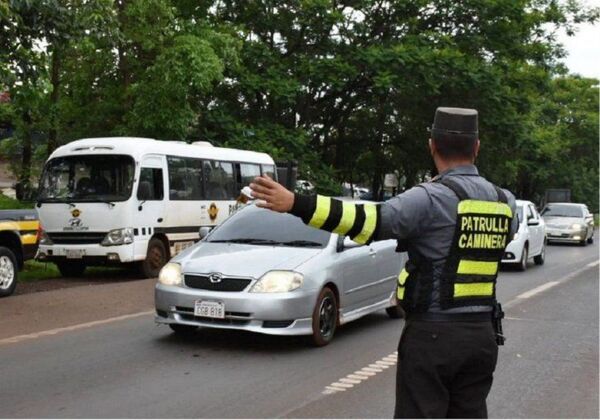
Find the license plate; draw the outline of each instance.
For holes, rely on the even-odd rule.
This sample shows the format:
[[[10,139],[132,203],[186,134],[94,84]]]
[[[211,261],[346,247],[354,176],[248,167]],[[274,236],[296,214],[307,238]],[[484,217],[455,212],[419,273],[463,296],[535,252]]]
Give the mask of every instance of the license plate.
[[[224,304],[220,302],[208,301],[195,301],[195,316],[223,319],[225,318],[225,308]]]
[[[68,249],[70,250],[66,250],[66,254],[65,254],[67,259],[82,259],[85,254],[84,250],[80,249]]]
[[[194,243],[193,241],[187,241],[185,242],[178,242],[174,244],[175,251],[175,255],[179,253],[185,249],[195,244]]]

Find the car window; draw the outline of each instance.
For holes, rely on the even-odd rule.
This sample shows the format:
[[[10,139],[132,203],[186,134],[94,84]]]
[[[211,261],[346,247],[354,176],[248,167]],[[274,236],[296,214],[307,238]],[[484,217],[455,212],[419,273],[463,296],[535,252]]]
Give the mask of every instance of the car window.
[[[528,219],[532,219],[537,220],[538,218],[538,214],[534,207],[532,205],[528,205],[529,212]]]
[[[221,225],[213,230],[207,238],[207,242],[223,242],[232,241],[241,242],[251,240],[264,241],[266,245],[282,245],[293,241],[299,246],[313,246],[324,247],[329,243],[331,233],[306,226],[300,218],[287,214],[283,214],[263,209],[250,205],[234,214]]]
[[[527,220],[534,219],[535,219],[534,213],[533,212],[532,207],[533,206],[529,205],[527,207]]]
[[[583,210],[580,206],[576,205],[564,204],[549,204],[542,210],[542,216],[563,217],[583,217]]]

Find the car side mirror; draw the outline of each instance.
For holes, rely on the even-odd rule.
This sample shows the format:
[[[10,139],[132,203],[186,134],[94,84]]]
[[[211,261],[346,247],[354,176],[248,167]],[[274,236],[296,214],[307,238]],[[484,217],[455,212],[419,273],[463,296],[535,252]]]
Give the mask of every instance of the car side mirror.
[[[199,235],[201,241],[203,239],[210,233],[211,229],[211,228],[206,226],[204,226],[199,229]]]
[[[344,237],[340,236],[338,237],[337,246],[337,252],[341,252],[347,249],[354,248],[361,246],[361,245],[353,241],[353,240],[346,236]]]

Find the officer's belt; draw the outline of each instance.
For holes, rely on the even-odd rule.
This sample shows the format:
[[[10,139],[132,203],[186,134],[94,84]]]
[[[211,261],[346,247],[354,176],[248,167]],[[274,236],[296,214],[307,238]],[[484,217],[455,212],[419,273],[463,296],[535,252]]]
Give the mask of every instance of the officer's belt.
[[[491,310],[490,312],[447,313],[431,312],[409,314],[406,321],[421,321],[444,322],[482,322],[487,321],[491,322],[492,318]]]

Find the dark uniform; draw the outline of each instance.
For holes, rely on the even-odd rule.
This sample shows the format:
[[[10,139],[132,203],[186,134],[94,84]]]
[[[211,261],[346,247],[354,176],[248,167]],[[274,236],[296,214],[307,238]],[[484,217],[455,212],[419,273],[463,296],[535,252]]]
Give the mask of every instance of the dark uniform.
[[[474,164],[452,168],[440,174],[430,182],[419,185],[382,204],[355,204],[326,197],[297,195],[291,212],[313,227],[345,235],[360,243],[396,238],[399,251],[407,251],[409,259],[398,278],[397,298],[408,316],[399,345],[395,418],[434,417],[487,418],[486,398],[489,392],[497,359],[498,343],[504,339],[494,327],[493,314],[498,313],[495,291],[497,273],[504,250],[517,228],[517,220],[513,216],[516,206],[513,194],[495,186],[481,176]],[[440,108],[441,112],[454,113],[455,109]]]

